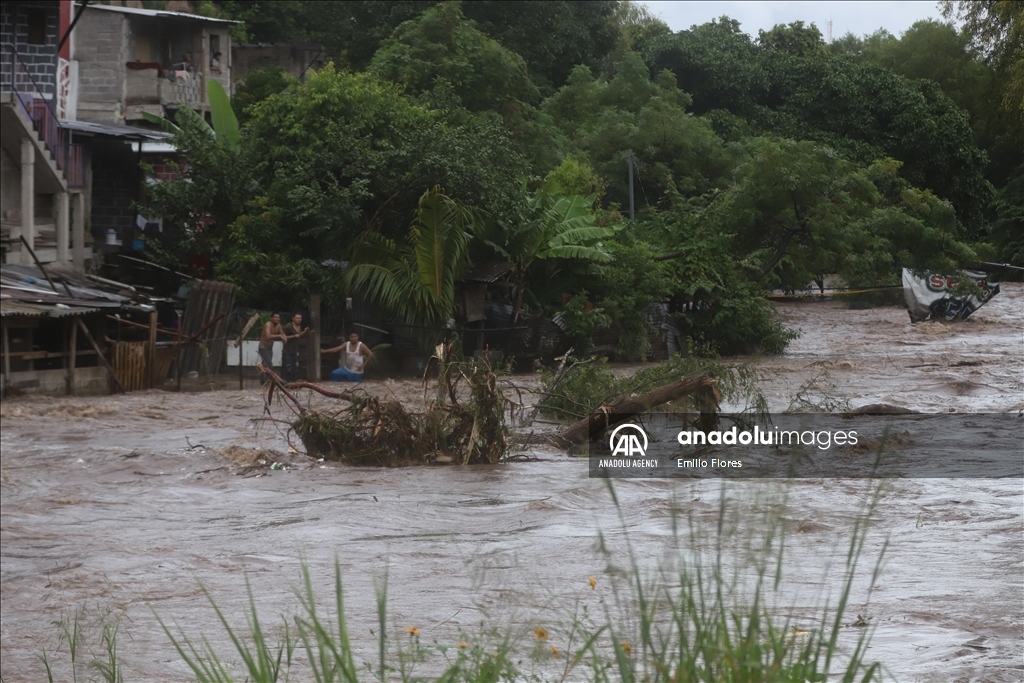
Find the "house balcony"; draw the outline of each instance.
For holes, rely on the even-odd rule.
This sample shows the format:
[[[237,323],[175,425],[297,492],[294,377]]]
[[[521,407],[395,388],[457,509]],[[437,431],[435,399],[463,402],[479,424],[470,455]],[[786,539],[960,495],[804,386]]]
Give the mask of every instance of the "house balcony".
[[[193,71],[164,69],[153,63],[132,62],[127,64],[125,106],[125,120],[142,120],[144,110],[159,116],[164,116],[165,108],[173,109],[185,106],[201,112],[205,111],[207,107],[202,74]]]

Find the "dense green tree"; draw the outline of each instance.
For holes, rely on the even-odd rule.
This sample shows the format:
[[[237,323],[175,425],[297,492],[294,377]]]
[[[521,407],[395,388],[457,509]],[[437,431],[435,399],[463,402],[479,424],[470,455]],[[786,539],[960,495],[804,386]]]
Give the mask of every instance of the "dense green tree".
[[[1022,164],[1010,178],[1005,186],[1001,190],[993,203],[995,218],[992,228],[992,237],[997,247],[1000,260],[1018,266],[1024,266],[1024,164]]]
[[[984,176],[986,157],[976,144],[967,114],[946,97],[934,82],[909,80],[885,69],[858,60],[831,56],[801,58],[786,54],[766,53],[762,59],[773,83],[764,104],[758,111],[757,122],[764,129],[780,136],[821,141],[862,165],[887,156],[903,161],[902,174],[915,186],[928,188],[952,202],[963,222],[975,235],[980,234],[983,213],[992,191]]]
[[[522,57],[535,83],[547,93],[563,85],[574,67],[583,64],[596,68],[615,45],[620,31],[615,21],[617,3],[613,0],[566,0],[539,2],[522,0],[467,0],[461,3],[461,8],[467,18],[476,22],[478,28],[506,48]]]
[[[669,35],[664,35],[651,41],[643,55],[646,62],[654,73],[667,69],[675,74],[679,87],[693,98],[692,110],[699,115],[722,108],[742,117],[750,116],[754,103],[762,97],[768,85],[767,77],[758,59],[759,50],[748,35],[742,31],[738,22],[723,16],[718,20]]]
[[[530,79],[526,65],[522,58],[482,32],[467,20],[457,3],[442,3],[418,17],[399,26],[375,55],[370,66],[371,71],[390,81],[404,85],[412,95],[421,95],[437,88],[444,88],[444,98],[453,106],[461,106],[471,111],[494,111],[514,118],[522,104],[537,100],[540,94]]]
[[[690,115],[686,110],[690,102],[689,96],[677,87],[674,76],[666,70],[653,82],[645,65],[636,53],[629,52],[616,66],[614,78],[596,80],[587,67],[577,67],[568,83],[545,103],[544,109],[560,126],[573,145],[584,152],[593,168],[608,184],[607,199],[622,206],[628,202],[627,160],[630,148],[636,161],[636,192],[643,206],[656,206],[668,185],[674,185],[686,193],[700,193],[721,183],[728,166],[720,140],[707,123]]]
[[[289,87],[298,83],[297,79],[288,74],[280,65],[273,64],[254,69],[247,73],[244,81],[237,85],[231,100],[232,107],[239,121],[244,124],[250,118],[247,109],[271,96],[282,92]]]
[[[252,180],[251,165],[246,152],[242,147],[238,124],[223,86],[211,79],[207,94],[211,107],[213,126],[191,108],[182,107],[176,111],[175,123],[147,112],[145,116],[148,121],[173,134],[173,143],[183,159],[187,160],[174,177],[149,184],[144,202],[150,210],[162,216],[168,228],[167,237],[157,250],[163,252],[163,258],[183,264],[189,252],[207,254],[218,249],[227,240],[229,226],[242,209]]]
[[[842,159],[831,148],[811,142],[756,138],[745,143],[743,160],[736,168],[736,184],[709,205],[705,219],[716,232],[732,234],[732,250],[752,281],[796,289],[825,274],[838,274],[853,285],[890,278],[899,265],[950,273],[976,257],[957,237],[957,222],[953,209],[930,192],[917,190],[896,174],[900,163],[888,159],[867,167]]]
[[[763,50],[781,52],[801,57],[825,54],[826,48],[821,33],[813,23],[808,27],[801,20],[787,25],[777,25],[768,31],[759,31],[758,43]]]
[[[617,63],[626,52],[633,51],[644,55],[649,44],[657,38],[672,34],[671,29],[665,22],[653,15],[647,6],[634,0],[621,0],[615,8],[614,19],[618,32],[618,38],[614,48],[607,58],[610,64]]]
[[[295,43],[309,40],[310,25],[308,11],[309,2],[281,2],[273,0],[224,0],[221,4],[224,17],[242,22],[232,30],[233,40],[237,43]]]
[[[248,293],[274,288],[275,264],[289,264],[312,258],[308,270],[314,282],[323,283],[333,278],[330,261],[345,261],[359,234],[379,231],[384,239],[402,240],[422,193],[436,185],[452,189],[450,196],[487,211],[506,215],[518,204],[518,179],[525,172],[504,131],[493,123],[472,121],[462,126],[451,125],[441,113],[416,104],[403,94],[401,86],[379,80],[374,75],[339,72],[329,65],[285,93],[274,95],[252,108],[246,136],[255,182],[244,212],[232,224],[232,239],[221,254],[223,277],[239,282]]]
[[[323,45],[329,58],[352,69],[362,70],[366,68],[380,45],[401,23],[414,18],[436,4],[430,0],[288,0],[224,0],[223,5],[223,16],[244,22],[234,33],[236,42],[281,43],[297,43],[318,42]]]

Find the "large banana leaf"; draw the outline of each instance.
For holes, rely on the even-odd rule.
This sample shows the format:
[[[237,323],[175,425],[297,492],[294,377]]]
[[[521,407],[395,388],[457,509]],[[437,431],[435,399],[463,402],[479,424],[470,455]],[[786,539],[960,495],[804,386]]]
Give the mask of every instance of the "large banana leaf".
[[[592,247],[577,245],[565,245],[550,248],[544,251],[538,258],[566,258],[602,262],[607,262],[611,261],[611,255],[607,252],[599,247]]]
[[[173,134],[179,134],[182,132],[180,128],[168,119],[156,115],[147,111],[143,111],[142,114],[145,120],[159,126],[164,131]]]
[[[210,105],[211,117],[217,138],[227,144],[229,148],[237,151],[240,145],[240,135],[238,122],[230,103],[229,97],[221,84],[213,79],[209,79],[207,87],[207,92]]]
[[[372,232],[365,233],[357,242],[353,255],[354,265],[345,276],[349,285],[363,293],[406,324],[430,326],[440,324],[452,315],[455,302],[455,279],[467,253],[470,237],[467,231],[478,219],[472,210],[445,196],[436,186],[422,196],[407,246],[401,245]]]
[[[212,138],[216,137],[215,131],[206,121],[204,117],[183,103],[181,103],[176,114],[176,120],[179,127],[183,128],[187,126],[191,126],[207,134]]]
[[[440,193],[440,188],[436,187],[422,195],[417,213],[417,221],[412,230],[413,249],[420,281],[435,298],[447,300],[450,296],[454,301],[454,288],[455,270],[462,261],[468,247],[470,235],[465,231],[473,225],[473,213],[466,207]]]

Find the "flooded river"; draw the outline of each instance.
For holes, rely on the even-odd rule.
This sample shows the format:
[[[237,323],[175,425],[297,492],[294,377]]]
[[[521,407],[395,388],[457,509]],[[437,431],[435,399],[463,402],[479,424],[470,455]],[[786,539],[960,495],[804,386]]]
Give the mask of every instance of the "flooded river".
[[[374,579],[388,572],[392,627],[419,627],[423,642],[454,643],[480,626],[551,630],[553,644],[561,637],[560,622],[576,602],[597,606],[602,590],[590,591],[588,576],[607,589],[606,561],[597,550],[599,531],[619,553],[627,536],[643,572],[663,562],[672,536],[670,506],[679,505],[711,526],[724,494],[755,522],[766,514],[764,501],[786,489],[789,569],[782,592],[795,614],[811,618],[827,593],[828,575],[837,578],[855,517],[877,486],[869,480],[731,481],[617,480],[621,520],[602,481],[588,478],[586,463],[544,447],[528,451],[539,460],[495,467],[382,470],[328,466],[288,452],[288,443],[273,426],[252,427],[264,408],[257,389],[178,394],[155,391],[95,399],[15,398],[2,402],[0,675],[9,683],[46,680],[39,655],[58,646],[58,620],[79,609],[87,622],[104,613],[124,613],[119,652],[127,681],[186,681],[192,678],[153,616],[181,625],[194,639],[205,634],[220,653],[231,654],[228,642],[200,588],[205,586],[232,622],[243,624],[247,577],[264,620],[274,631],[282,614],[295,613],[301,563],[306,562],[322,599],[330,599],[334,558],[343,568],[351,630],[359,653],[371,660],[375,622]],[[1024,481],[1012,479],[899,479],[886,485],[864,552],[865,577],[856,584],[848,617],[860,615],[875,629],[868,659],[882,661],[888,681],[1024,681]],[[902,309],[847,310],[840,302],[779,304],[783,319],[803,332],[784,356],[759,361],[766,371],[764,390],[774,410],[786,409],[802,386],[847,399],[852,407],[883,403],[930,413],[1024,411],[1024,285],[1005,284],[1002,293],[962,325],[910,324]],[[250,469],[253,448],[270,450],[296,466],[293,470]],[[869,601],[865,583],[886,540],[885,564]],[[394,382],[370,387],[376,393],[416,394],[414,382]],[[55,680],[70,680],[64,652],[55,668]]]

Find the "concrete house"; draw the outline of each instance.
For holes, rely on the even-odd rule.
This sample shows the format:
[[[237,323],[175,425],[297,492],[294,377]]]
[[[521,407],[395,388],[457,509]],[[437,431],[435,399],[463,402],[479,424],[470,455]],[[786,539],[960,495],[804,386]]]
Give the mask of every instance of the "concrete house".
[[[76,113],[79,120],[116,124],[142,122],[144,110],[160,116],[173,113],[183,104],[201,113],[208,113],[207,82],[216,79],[230,94],[231,74],[231,49],[230,28],[235,22],[186,13],[97,4],[88,4],[76,29],[79,38],[73,50],[73,60],[77,62],[78,78]]]
[[[74,143],[68,130],[61,124],[70,84],[70,43],[66,38],[71,22],[71,3],[54,0],[9,0],[0,5],[0,143],[0,240],[4,263],[31,264],[33,252],[41,262],[56,262],[82,269],[87,258],[84,236],[84,196],[87,162],[85,148]],[[72,215],[74,219],[74,241],[70,238]]]

